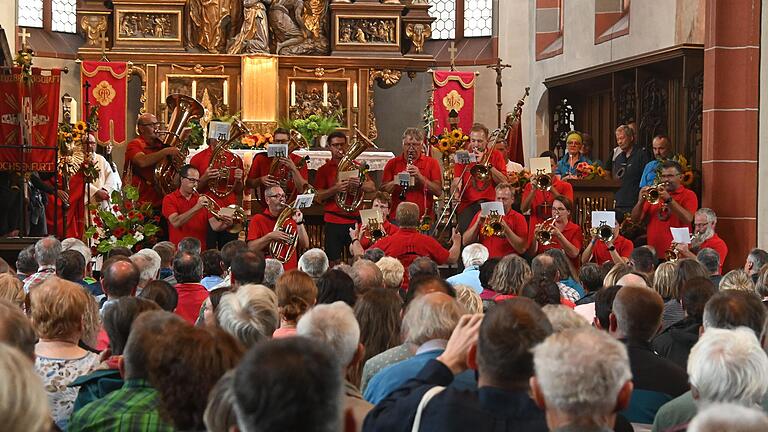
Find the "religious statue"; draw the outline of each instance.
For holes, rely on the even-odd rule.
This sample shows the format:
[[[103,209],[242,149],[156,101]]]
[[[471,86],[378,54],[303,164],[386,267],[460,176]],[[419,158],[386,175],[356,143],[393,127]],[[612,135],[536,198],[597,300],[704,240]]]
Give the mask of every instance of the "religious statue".
[[[326,17],[328,6],[328,0],[272,0],[271,5],[268,10],[269,26],[272,32],[275,53],[285,55],[321,55],[327,53],[329,46],[326,34]]]
[[[211,53],[220,53],[225,52],[228,39],[235,36],[240,30],[242,26],[241,0],[189,0],[189,16],[190,16],[188,33],[190,44]]]
[[[264,0],[245,0],[243,4],[244,8],[244,18],[242,27],[227,51],[229,54],[252,53],[269,53],[269,26],[267,16],[267,9]]]

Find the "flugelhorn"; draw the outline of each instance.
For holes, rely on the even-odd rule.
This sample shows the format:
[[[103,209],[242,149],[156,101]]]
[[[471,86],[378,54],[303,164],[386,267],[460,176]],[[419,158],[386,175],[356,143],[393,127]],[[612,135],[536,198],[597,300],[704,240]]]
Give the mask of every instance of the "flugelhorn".
[[[182,161],[186,159],[190,151],[180,138],[189,121],[201,118],[205,114],[205,109],[198,101],[191,97],[180,94],[171,94],[166,99],[166,105],[172,112],[167,130],[159,133],[165,136],[162,140],[166,147],[174,146],[179,148]],[[180,166],[170,157],[166,157],[156,164],[154,174],[156,188],[164,195],[170,194],[178,188],[180,180],[179,171]]]
[[[369,219],[367,227],[367,231],[372,243],[374,243],[386,236],[386,232],[381,224],[378,219]]]
[[[663,182],[656,184],[646,191],[643,195],[644,198],[649,204],[654,205],[659,203],[660,199],[661,191],[665,190],[669,182]]]
[[[677,247],[679,244],[674,242],[670,244],[670,246],[665,252],[665,259],[670,262],[674,262],[678,261],[680,252]],[[701,236],[701,233],[692,233],[690,236],[690,240],[691,244],[695,241],[699,240]]]
[[[491,210],[485,218],[484,223],[481,229],[482,234],[487,237],[496,236],[503,236],[504,234],[503,226],[501,221],[503,217],[495,210]]]
[[[606,222],[601,222],[598,227],[591,228],[591,233],[599,239],[605,242],[612,242],[615,238],[615,234],[613,228],[609,226]]]
[[[208,199],[207,202],[204,206],[211,214],[216,219],[222,220],[226,217],[232,219],[232,226],[227,231],[233,234],[239,233],[243,230],[247,216],[243,208],[235,204],[230,205],[222,208],[213,198],[205,194],[198,194]]]
[[[556,218],[552,217],[547,219],[538,226],[537,227],[534,235],[537,242],[541,245],[545,246],[550,244],[554,241],[552,229]]]
[[[338,206],[347,212],[353,212],[357,210],[362,202],[364,195],[362,185],[365,180],[365,174],[367,170],[367,165],[363,164],[357,164],[354,160],[369,148],[378,149],[376,145],[358,129],[355,127],[355,138],[352,144],[346,153],[339,162],[338,167],[338,173],[349,171],[358,170],[358,175],[359,185],[354,189],[336,193],[335,200]]]
[[[533,188],[544,191],[549,191],[552,187],[552,179],[551,174],[539,174],[532,177],[531,182]]]
[[[234,170],[239,169],[243,170],[243,162],[241,157],[229,150],[234,142],[250,132],[248,128],[239,119],[234,118],[229,130],[228,139],[219,139],[216,147],[212,152],[211,160],[208,170],[218,170],[218,177],[213,181],[209,181],[208,188],[212,194],[220,198],[227,196],[234,190],[236,183],[233,174]]]

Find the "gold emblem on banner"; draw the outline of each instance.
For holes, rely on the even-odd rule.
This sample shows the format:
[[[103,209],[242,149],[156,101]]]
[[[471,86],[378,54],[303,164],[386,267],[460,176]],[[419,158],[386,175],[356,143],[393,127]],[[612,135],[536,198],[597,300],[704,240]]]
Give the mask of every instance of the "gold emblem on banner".
[[[92,93],[94,98],[100,105],[105,106],[109,105],[113,100],[116,95],[115,89],[105,80],[103,80],[94,88]]]
[[[452,90],[443,98],[442,102],[447,111],[456,110],[454,111],[458,112],[463,108],[464,104],[464,100],[460,94],[456,90]]]

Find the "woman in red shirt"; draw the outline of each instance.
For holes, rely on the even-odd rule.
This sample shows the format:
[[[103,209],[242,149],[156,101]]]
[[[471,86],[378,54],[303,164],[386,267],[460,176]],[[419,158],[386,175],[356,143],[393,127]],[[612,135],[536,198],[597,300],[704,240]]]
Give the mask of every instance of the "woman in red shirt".
[[[537,255],[547,250],[556,248],[562,249],[577,269],[579,266],[579,256],[583,243],[583,235],[580,226],[570,221],[570,216],[572,208],[572,202],[564,197],[559,197],[553,200],[552,209],[552,219],[547,223],[538,224],[534,232],[536,233],[542,230],[548,230],[551,234],[551,242],[545,245],[538,242],[537,235],[533,236],[529,250],[532,251]]]

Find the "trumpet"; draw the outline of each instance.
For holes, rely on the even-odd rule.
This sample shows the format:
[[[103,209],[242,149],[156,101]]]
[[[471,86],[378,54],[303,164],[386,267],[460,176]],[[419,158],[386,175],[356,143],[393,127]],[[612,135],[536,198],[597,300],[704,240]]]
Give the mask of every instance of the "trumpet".
[[[613,228],[606,223],[602,221],[599,226],[591,229],[592,235],[595,236],[604,242],[610,242],[615,240],[615,234]]]
[[[501,221],[503,217],[495,210],[491,210],[489,214],[485,218],[485,219],[481,232],[484,236],[489,237],[496,236],[500,237],[504,235],[504,231],[503,226]]]
[[[659,203],[660,199],[661,191],[665,190],[669,182],[662,182],[653,186],[643,194],[643,197],[649,204],[654,205]]]
[[[384,229],[382,224],[376,219],[369,219],[367,227],[368,234],[371,240],[371,243],[374,243],[383,238],[387,235]]]
[[[552,186],[552,177],[548,174],[538,174],[531,179],[532,186],[536,189],[540,190],[547,191],[551,190]]]
[[[552,217],[547,219],[543,222],[537,227],[534,235],[537,242],[542,245],[545,246],[553,243],[554,239],[552,232],[552,229],[556,218]]]
[[[215,219],[222,220],[226,217],[232,219],[232,226],[227,231],[230,233],[235,234],[239,233],[244,229],[246,218],[246,214],[243,208],[235,204],[230,205],[222,208],[213,198],[205,194],[199,194],[207,199],[208,202],[203,206],[211,213]]]

